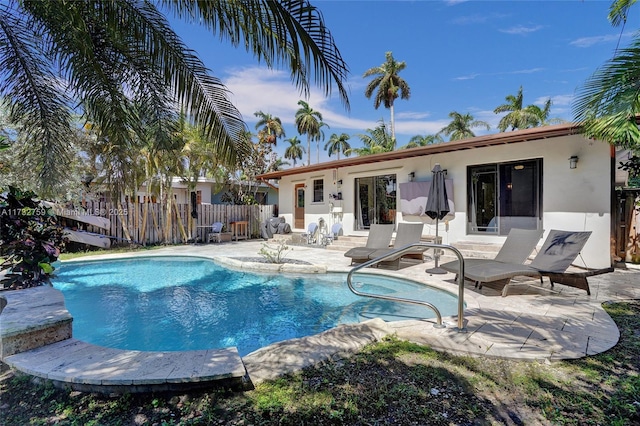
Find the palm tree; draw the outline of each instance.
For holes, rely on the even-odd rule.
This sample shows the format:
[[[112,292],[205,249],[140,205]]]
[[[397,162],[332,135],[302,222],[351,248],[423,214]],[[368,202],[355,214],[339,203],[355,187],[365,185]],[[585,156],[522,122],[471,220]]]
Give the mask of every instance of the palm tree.
[[[286,149],[284,153],[284,158],[292,160],[295,167],[298,159],[302,160],[305,150],[303,146],[302,148],[301,142],[296,135],[293,137],[286,140],[290,145]]]
[[[348,156],[348,153],[351,147],[348,141],[350,137],[347,133],[342,133],[339,135],[333,133],[324,148],[328,153],[329,157],[331,157],[333,153],[337,153],[338,161],[340,158],[340,153]]]
[[[582,123],[582,132],[589,137],[595,138],[636,150],[640,149],[640,129],[637,122],[637,118],[640,113],[640,97],[637,83],[640,79],[640,33],[636,33],[629,46],[616,52],[613,58],[608,61],[593,74],[579,89],[573,108],[575,121]],[[614,27],[626,24],[629,9],[635,2],[627,0],[619,0],[612,3],[608,17]]]
[[[477,127],[485,127],[488,131],[490,128],[489,124],[483,121],[475,120],[472,115],[468,113],[463,115],[453,110],[448,117],[452,118],[452,122],[442,129],[437,135],[443,134],[450,137],[450,141],[460,140],[467,138],[475,137],[475,135],[471,129]]]
[[[391,136],[383,120],[380,120],[378,126],[374,129],[367,129],[367,134],[359,134],[358,136],[361,140],[364,146],[361,148],[352,148],[347,151],[348,154],[355,153],[360,156],[380,153],[389,152],[394,150],[395,141]]]
[[[551,99],[548,99],[545,103],[543,108],[533,104],[526,107],[525,109],[529,117],[529,127],[535,127],[547,125],[550,123],[549,117],[551,104],[552,104]]]
[[[300,99],[297,104],[301,106],[297,111],[295,115],[295,122],[298,131],[301,135],[306,134],[307,136],[307,165],[310,165],[310,151],[311,149],[310,144],[313,139],[317,142],[324,138],[324,134],[321,128],[328,125],[322,122],[323,118],[321,113],[310,107],[308,103]],[[319,161],[319,150],[317,146],[318,156],[318,163]]]
[[[408,143],[400,148],[403,149],[414,148],[416,147],[429,145],[443,142],[443,138],[437,134],[435,135],[416,135],[412,137]]]
[[[90,2],[63,2],[52,0],[2,2],[0,6],[0,70],[3,80],[0,86],[0,99],[8,100],[11,124],[20,124],[20,132],[28,139],[39,159],[39,178],[45,186],[65,175],[65,159],[71,155],[67,141],[72,131],[72,108],[80,108],[87,121],[93,122],[113,145],[127,145],[131,128],[136,127],[137,117],[130,107],[131,102],[146,102],[154,108],[157,117],[163,117],[167,111],[176,111],[176,105],[183,107],[196,125],[206,130],[210,139],[214,140],[220,158],[232,164],[235,158],[234,141],[245,126],[240,114],[231,102],[226,89],[220,80],[212,76],[199,58],[184,45],[153,1],[97,0]],[[159,5],[176,17],[199,23],[235,46],[242,46],[269,64],[287,64],[291,69],[291,78],[304,95],[308,95],[312,78],[328,96],[335,87],[345,107],[350,107],[344,83],[348,70],[320,12],[306,0],[295,0],[284,2],[249,0],[241,2],[197,2],[182,0],[168,3],[156,0]]]
[[[525,110],[527,111],[529,119],[529,127],[535,127],[544,126],[552,124],[562,123],[566,121],[559,118],[549,118],[552,102],[549,98],[544,104],[543,108],[533,104],[526,107]]]
[[[494,113],[497,114],[505,112],[509,113],[502,117],[498,125],[498,129],[502,132],[505,132],[509,127],[513,130],[527,128],[530,121],[529,113],[523,108],[523,89],[521,85],[517,95],[507,95],[506,98],[507,103],[499,106],[494,109]]]
[[[376,76],[367,86],[365,90],[365,95],[369,100],[375,91],[374,106],[376,110],[383,103],[386,108],[390,109],[390,114],[391,136],[395,141],[395,128],[394,103],[396,98],[406,99],[410,99],[410,88],[406,81],[399,76],[398,73],[406,68],[406,62],[397,62],[393,57],[392,52],[386,52],[386,61],[382,65],[368,69],[363,75],[363,79],[370,76]]]
[[[505,132],[509,127],[513,130],[537,127],[546,125],[563,121],[559,119],[549,119],[550,110],[552,103],[550,99],[546,101],[543,108],[533,104],[523,107],[523,89],[521,85],[517,95],[510,95],[506,96],[507,103],[499,106],[494,111],[497,115],[498,113],[509,112],[499,121],[498,128],[501,132]]]
[[[289,166],[290,164],[289,162],[285,161],[280,157],[276,158],[269,166],[267,171],[266,169],[266,172],[276,171],[280,171],[285,166]]]
[[[280,118],[261,111],[258,111],[253,114],[259,119],[255,126],[256,130],[258,130],[258,138],[260,143],[264,143],[277,145],[277,138],[286,136],[285,135],[284,129]]]

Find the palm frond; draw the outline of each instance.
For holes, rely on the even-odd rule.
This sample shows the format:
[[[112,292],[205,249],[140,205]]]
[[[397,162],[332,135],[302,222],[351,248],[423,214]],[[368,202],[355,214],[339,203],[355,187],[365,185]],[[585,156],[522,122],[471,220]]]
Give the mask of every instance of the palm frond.
[[[603,140],[613,144],[619,144],[629,147],[640,147],[640,136],[636,119],[640,111],[640,69],[637,65],[640,61],[640,36],[636,36],[630,46],[622,50],[613,58],[595,72],[578,91],[578,95],[573,105],[574,119],[583,125],[583,132],[589,136]]]
[[[625,112],[631,114],[640,112],[638,101],[640,94],[640,69],[637,65],[640,61],[640,36],[636,36],[631,45],[620,52],[592,75],[579,90],[577,98],[574,104],[574,116],[578,122],[589,118],[614,115]]]
[[[348,74],[348,68],[337,47],[332,35],[326,26],[321,12],[306,0],[219,0],[194,2],[190,0],[173,1],[169,0],[161,0],[164,5],[182,17],[197,21],[206,25],[223,39],[229,40],[234,46],[242,46],[269,66],[286,65],[291,71],[291,78],[305,96],[309,94],[311,71],[317,86],[322,88],[326,96],[331,95],[334,84],[344,107],[350,108],[347,91],[344,84]]]
[[[611,5],[609,11],[608,18],[612,25],[616,27],[626,22],[629,8],[638,0],[615,0]]]
[[[1,72],[0,93],[9,103],[9,121],[20,125],[20,137],[24,138],[30,147],[29,154],[37,165],[39,179],[42,184],[42,192],[47,193],[52,183],[67,175],[70,152],[69,138],[71,134],[71,117],[68,111],[69,100],[60,89],[61,84],[52,71],[51,63],[40,54],[39,45],[43,42],[34,31],[33,24],[18,12],[3,6],[0,10],[0,68]]]

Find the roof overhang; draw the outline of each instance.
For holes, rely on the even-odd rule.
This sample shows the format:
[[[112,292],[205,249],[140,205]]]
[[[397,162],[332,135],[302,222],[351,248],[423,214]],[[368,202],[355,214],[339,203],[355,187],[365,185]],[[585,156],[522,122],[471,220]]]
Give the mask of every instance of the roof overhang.
[[[580,133],[580,126],[575,123],[565,123],[563,124],[553,125],[509,132],[504,132],[470,138],[458,141],[440,143],[408,149],[401,149],[390,152],[375,154],[320,163],[312,165],[292,168],[258,175],[257,178],[262,180],[277,179],[288,176],[325,170],[395,160],[471,149],[538,140],[571,135]]]

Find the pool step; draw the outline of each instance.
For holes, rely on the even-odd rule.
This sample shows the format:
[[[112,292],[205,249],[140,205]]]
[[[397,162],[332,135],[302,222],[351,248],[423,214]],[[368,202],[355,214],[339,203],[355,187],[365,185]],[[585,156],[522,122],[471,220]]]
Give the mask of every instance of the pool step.
[[[124,350],[97,346],[73,338],[7,357],[3,361],[13,368],[27,374],[50,380],[55,384],[86,392],[121,393],[176,391],[215,384],[240,389],[247,387],[246,372],[244,364],[236,348],[174,352],[153,352]]]

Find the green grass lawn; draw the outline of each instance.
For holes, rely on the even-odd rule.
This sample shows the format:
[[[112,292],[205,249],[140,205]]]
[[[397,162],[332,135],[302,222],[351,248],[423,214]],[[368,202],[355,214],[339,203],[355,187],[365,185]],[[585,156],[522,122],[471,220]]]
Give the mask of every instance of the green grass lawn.
[[[454,356],[434,351],[427,347],[393,339],[369,345],[363,351],[346,359],[323,363],[299,373],[261,384],[255,390],[241,393],[218,389],[181,394],[111,395],[107,396],[57,389],[46,383],[34,384],[26,377],[16,377],[9,371],[4,372],[0,381],[0,425],[52,424],[71,425],[273,425],[621,425],[638,425],[640,419],[640,301],[605,305],[621,330],[620,343],[606,353],[577,360],[549,363]]]

